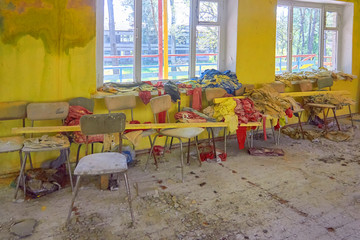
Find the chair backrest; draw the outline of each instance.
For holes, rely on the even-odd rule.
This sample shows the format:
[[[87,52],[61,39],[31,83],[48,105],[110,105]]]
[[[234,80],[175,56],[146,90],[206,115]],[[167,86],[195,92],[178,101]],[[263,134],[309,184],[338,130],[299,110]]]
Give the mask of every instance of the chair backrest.
[[[225,89],[221,88],[209,88],[205,89],[205,94],[206,98],[209,103],[213,101],[214,98],[218,98],[222,97],[227,93]]]
[[[55,120],[59,119],[63,120],[67,117],[69,110],[69,103],[67,102],[52,102],[50,103],[31,103],[27,105],[27,118],[32,121],[41,120]]]
[[[110,113],[113,111],[117,111],[130,109],[131,111],[131,120],[134,120],[133,114],[133,110],[136,106],[136,99],[135,95],[123,95],[121,96],[111,96],[105,97],[105,105],[109,112]]]
[[[69,105],[72,106],[79,106],[83,107],[92,112],[94,111],[94,99],[92,99],[81,97],[76,97],[78,98],[74,98],[70,100],[69,101]]]
[[[6,120],[25,119],[26,117],[26,110],[27,102],[21,101],[15,101],[13,102],[0,102],[0,120]]]
[[[317,81],[317,85],[319,90],[320,90],[326,87],[330,87],[329,88],[331,91],[331,86],[333,86],[333,78],[331,77],[321,77],[323,78],[319,78]]]
[[[109,112],[114,111],[124,110],[128,109],[132,109],[136,107],[136,99],[135,95],[124,95],[120,96],[111,96],[105,97],[105,105]]]
[[[80,118],[80,127],[83,134],[87,136],[89,135],[104,134],[117,133],[121,133],[125,130],[126,116],[124,113],[111,113],[107,114],[101,114],[85,115]]]
[[[162,95],[164,96],[160,96],[152,98],[150,101],[151,111],[152,109],[153,114],[157,114],[161,112],[168,111],[171,107],[171,96],[169,95]]]

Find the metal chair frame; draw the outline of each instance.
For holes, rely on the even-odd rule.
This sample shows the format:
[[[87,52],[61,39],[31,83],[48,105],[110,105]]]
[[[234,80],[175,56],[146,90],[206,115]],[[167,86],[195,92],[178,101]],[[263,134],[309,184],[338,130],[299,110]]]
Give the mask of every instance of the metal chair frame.
[[[119,154],[122,154],[122,133],[125,129],[125,122],[126,116],[122,113],[113,113],[109,114],[102,114],[86,115],[80,118],[80,126],[82,131],[86,137],[86,156],[92,156],[88,154],[88,135],[114,133],[115,129],[119,135]],[[124,178],[127,195],[130,211],[132,222],[133,223],[135,222],[133,213],[130,186],[128,179],[127,173],[127,169],[120,172],[114,172],[108,174],[117,174],[117,181],[120,185],[120,174],[122,174]],[[77,177],[75,189],[73,193],[72,199],[67,218],[66,225],[70,222],[71,215],[74,203],[79,191],[80,183],[83,175],[78,175]],[[103,120],[103,126],[99,128],[93,126],[93,129],[88,129],[91,128],[93,123],[98,122]],[[114,124],[117,120],[119,124]],[[75,168],[74,174],[76,174],[76,170]],[[88,175],[95,175],[93,174],[85,174]]]
[[[73,185],[71,169],[70,162],[69,153],[70,155],[70,144],[69,147],[53,148],[48,148],[32,150],[27,149],[23,147],[22,151],[25,155],[21,164],[20,174],[19,175],[16,187],[14,198],[16,201],[18,192],[21,179],[23,179],[24,191],[24,197],[26,196],[25,173],[26,164],[28,157],[31,167],[32,168],[33,168],[31,158],[31,152],[42,152],[60,150],[68,150],[68,154],[66,156],[66,160],[68,171],[71,187],[72,191],[73,189]],[[29,114],[31,114],[30,118],[32,128],[34,125],[34,121],[37,120],[57,120],[61,119],[63,122],[65,118],[58,118],[54,117],[54,112],[52,117],[48,118],[42,116],[38,118],[32,118],[38,113],[34,113],[31,111],[37,111],[37,109],[33,109],[30,107],[34,106],[38,106],[42,105],[43,106],[47,105],[46,109],[52,107],[52,106],[57,103],[31,103],[27,105],[27,112],[28,116],[27,116],[29,119]],[[64,105],[68,104],[69,103],[63,102]],[[61,104],[62,102],[58,102],[58,104]],[[68,112],[68,108],[67,106],[67,110]],[[32,133],[31,136],[32,138]]]

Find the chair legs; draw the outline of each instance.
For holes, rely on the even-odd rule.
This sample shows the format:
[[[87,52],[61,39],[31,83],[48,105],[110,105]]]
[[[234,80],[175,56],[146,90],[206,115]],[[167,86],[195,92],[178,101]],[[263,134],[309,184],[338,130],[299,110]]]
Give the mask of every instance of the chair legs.
[[[25,200],[26,192],[25,175],[24,173],[27,159],[27,153],[25,153],[25,156],[23,160],[22,158],[22,154],[20,151],[20,155],[21,167],[19,177],[18,176],[17,183],[14,197],[14,201],[16,201],[19,188],[20,184],[20,181],[23,180],[24,194],[24,198]]]
[[[67,165],[69,176],[71,188],[72,192],[73,190],[73,183],[72,174],[70,162],[70,155],[69,157],[70,153],[70,147],[68,150],[68,152],[66,155],[67,160],[66,158]]]
[[[132,222],[133,225],[135,222],[132,206],[132,200],[131,196],[130,187],[127,174],[126,172],[123,173],[124,177],[125,183],[127,195],[130,211]],[[119,177],[118,179],[118,185],[119,183]]]
[[[68,225],[68,223],[69,223],[72,211],[76,196],[77,196],[80,184],[81,176],[78,176],[77,179],[75,189],[73,193],[72,194],[72,200],[68,214],[67,220],[66,221],[66,225]]]
[[[183,144],[180,138],[178,138],[180,143],[180,155],[181,171],[182,181],[184,184],[184,173],[183,164],[184,166],[183,161]]]
[[[154,139],[151,146],[150,152],[147,159],[144,169],[144,171],[146,170],[151,156],[152,155],[154,146],[155,146],[156,140],[159,135],[156,135],[154,138]],[[156,167],[157,169],[157,162],[155,157],[155,161]]]
[[[198,138],[196,135],[195,140],[196,148],[199,164],[200,168],[202,164],[201,160],[200,153],[198,146]]]
[[[66,227],[69,223],[71,218],[72,211],[74,204],[76,198],[78,194],[80,186],[81,176],[78,176],[74,192],[73,191],[72,199],[68,214],[66,222]],[[127,173],[125,172],[123,173],[124,177],[125,183],[128,201],[129,206],[130,210],[131,218],[133,225],[135,222],[132,206],[132,202],[130,189],[130,185],[128,179]],[[119,178],[119,173],[117,178],[118,184],[120,183]]]

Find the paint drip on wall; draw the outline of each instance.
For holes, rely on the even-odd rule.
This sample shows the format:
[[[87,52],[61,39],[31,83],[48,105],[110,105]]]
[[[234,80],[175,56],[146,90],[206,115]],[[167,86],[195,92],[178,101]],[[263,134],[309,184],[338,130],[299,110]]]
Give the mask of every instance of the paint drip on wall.
[[[19,39],[24,36],[29,35],[37,39],[41,39],[48,54],[56,54],[67,53],[70,48],[79,47],[83,47],[95,37],[96,16],[95,11],[95,0],[63,0],[59,1],[47,0],[0,0],[0,38],[3,43],[16,45]]]

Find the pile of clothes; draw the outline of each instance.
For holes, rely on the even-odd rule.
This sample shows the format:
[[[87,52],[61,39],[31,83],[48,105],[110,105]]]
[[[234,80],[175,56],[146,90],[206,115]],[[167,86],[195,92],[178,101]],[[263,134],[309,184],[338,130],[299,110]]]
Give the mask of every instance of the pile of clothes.
[[[354,100],[350,98],[335,94],[322,94],[320,95],[311,96],[307,97],[304,97],[304,104],[311,103],[324,104],[328,104],[335,105],[337,109],[341,109],[345,106],[356,104]],[[318,108],[311,108],[309,113],[313,116],[317,115],[317,114],[321,113],[322,109]]]
[[[257,89],[252,90],[249,94],[249,97],[254,103],[255,108],[263,114],[268,115],[275,118],[282,118],[286,115],[285,111],[290,108],[295,104],[295,100],[290,97],[282,97],[279,93],[269,86],[264,86],[264,87]]]
[[[288,72],[283,73],[275,76],[275,80],[278,81],[282,82],[288,86],[292,85],[291,84],[291,81],[314,80],[315,81],[320,78],[327,77],[332,77],[334,81],[335,80],[348,80],[352,81],[355,77],[354,75],[347,74],[343,72],[331,71],[323,67],[320,67],[319,69],[311,71],[297,72],[290,73]]]
[[[203,72],[200,76],[198,80],[199,83],[202,88],[221,88],[225,89],[228,93],[234,95],[236,90],[241,89],[242,85],[237,78],[236,74],[232,72],[229,70],[222,72],[218,71],[214,69],[208,69]]]

